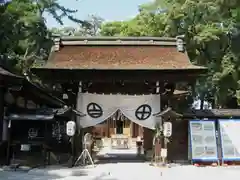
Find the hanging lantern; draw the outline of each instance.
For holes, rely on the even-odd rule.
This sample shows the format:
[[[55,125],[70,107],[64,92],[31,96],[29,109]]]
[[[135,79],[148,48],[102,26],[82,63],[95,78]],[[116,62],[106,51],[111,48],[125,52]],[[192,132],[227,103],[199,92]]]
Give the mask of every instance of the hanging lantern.
[[[68,121],[66,125],[66,134],[69,136],[74,136],[74,135],[76,131],[76,123],[73,121]]]

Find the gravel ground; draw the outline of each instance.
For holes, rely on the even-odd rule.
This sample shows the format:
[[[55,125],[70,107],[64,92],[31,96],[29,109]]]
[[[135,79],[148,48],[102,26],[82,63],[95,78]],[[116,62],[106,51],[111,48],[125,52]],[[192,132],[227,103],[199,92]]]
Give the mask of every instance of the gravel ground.
[[[51,166],[47,168],[43,169],[34,169],[28,172],[14,172],[0,171],[0,180],[160,180],[183,180],[201,180],[206,179],[217,180],[240,179],[240,167],[195,167],[190,165],[188,166],[175,166],[171,168],[161,168],[157,167],[149,166],[149,163],[143,163],[139,162],[131,163],[121,163],[117,160],[116,162],[107,160],[108,164],[100,164],[95,167],[79,168],[81,167],[71,168],[66,168],[58,166]],[[128,155],[129,156],[136,157],[136,150],[114,150],[107,148],[103,148],[99,155],[100,156],[110,156],[116,153],[120,157]]]
[[[207,178],[206,179],[226,180],[226,178],[233,180],[235,179],[239,179],[240,175],[240,167],[205,167],[183,166],[178,166],[170,168],[163,168],[153,167],[146,163],[117,163],[115,164],[107,164],[99,165],[94,168],[90,168],[90,167],[86,169],[76,168],[71,169],[67,168],[53,167],[46,169],[36,169],[32,170],[27,173],[19,172],[12,172],[0,171],[0,180],[149,180],[159,180],[160,177],[163,180],[171,180],[182,179],[187,180]]]

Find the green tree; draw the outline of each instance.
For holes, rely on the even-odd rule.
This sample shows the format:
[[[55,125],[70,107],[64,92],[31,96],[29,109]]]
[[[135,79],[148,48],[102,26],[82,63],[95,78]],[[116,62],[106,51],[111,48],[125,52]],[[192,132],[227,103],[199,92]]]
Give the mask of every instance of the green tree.
[[[140,11],[138,15],[134,18],[128,21],[123,21],[111,22],[103,23],[100,33],[104,36],[164,36],[165,23],[164,18],[165,18],[164,13],[162,13],[156,14],[150,11],[145,10],[144,8],[140,8]]]
[[[50,31],[55,34],[69,36],[98,36],[99,34],[100,29],[102,24],[104,20],[101,17],[93,15],[89,15],[89,16],[85,21],[85,23],[79,24],[79,26],[75,28],[76,27],[70,27],[56,28],[52,28]]]
[[[240,100],[240,94],[239,65],[240,59],[238,45],[240,38],[239,27],[240,17],[240,2],[236,1],[226,1],[218,0],[214,1],[208,0],[155,0],[155,1],[142,5],[138,15],[130,21],[120,22],[111,22],[103,24],[100,34],[112,36],[116,35],[129,36],[135,35],[138,36],[167,36],[174,37],[178,35],[185,35],[186,46],[190,59],[194,64],[203,65],[208,67],[208,72],[205,77],[199,80],[196,87],[197,93],[197,98],[210,101],[214,105],[222,107],[226,107],[235,108],[239,106],[236,103],[236,98]]]
[[[27,71],[35,62],[39,60],[45,59],[48,55],[52,42],[50,38],[50,34],[46,26],[44,16],[43,18],[43,13],[48,13],[52,15],[60,24],[63,24],[62,18],[66,17],[75,22],[83,24],[87,22],[76,19],[73,16],[76,10],[72,10],[65,8],[59,4],[57,0],[13,0],[0,6],[0,43],[1,47],[0,51],[0,55],[1,64],[7,67],[15,67],[19,73],[23,73]]]

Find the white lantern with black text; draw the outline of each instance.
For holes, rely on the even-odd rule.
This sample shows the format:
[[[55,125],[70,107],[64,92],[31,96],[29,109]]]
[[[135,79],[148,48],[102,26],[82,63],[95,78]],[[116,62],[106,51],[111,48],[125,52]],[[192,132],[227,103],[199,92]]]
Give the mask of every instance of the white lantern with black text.
[[[170,122],[164,122],[163,127],[164,127],[163,132],[164,136],[166,137],[170,137],[172,134],[172,123]]]
[[[69,136],[74,136],[74,135],[76,131],[76,123],[73,121],[68,121],[66,125],[66,134]]]

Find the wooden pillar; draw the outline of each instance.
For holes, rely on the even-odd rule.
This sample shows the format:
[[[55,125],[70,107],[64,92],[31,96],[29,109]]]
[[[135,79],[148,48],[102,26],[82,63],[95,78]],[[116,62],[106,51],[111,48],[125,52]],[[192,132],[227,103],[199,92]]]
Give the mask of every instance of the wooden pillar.
[[[110,119],[107,119],[107,126],[106,124],[107,129],[105,128],[106,133],[107,131],[106,137],[110,137],[110,122],[109,124]],[[105,137],[104,136],[104,138],[105,138]]]
[[[130,124],[131,136],[133,139],[134,137],[134,124],[131,120]]]
[[[78,105],[78,98],[79,98],[78,94],[83,92],[82,85],[83,87],[83,83],[80,81],[78,85],[78,89],[76,99],[76,106],[75,106],[77,109]],[[81,152],[83,150],[83,146],[82,142],[84,134],[83,133],[81,129],[79,129],[80,133],[79,134],[81,139],[79,140],[80,142],[79,146],[80,145],[79,147]],[[78,137],[79,139],[79,136]]]
[[[82,133],[80,129],[77,129],[76,133],[75,134],[71,139],[72,149],[72,166],[74,166],[75,161],[80,150],[81,152],[83,148],[82,145]],[[82,92],[82,84],[83,83],[79,82],[78,87],[78,91],[76,93],[76,97],[75,95],[73,99],[71,99],[71,104],[72,108],[76,109],[78,106],[78,93],[81,92]],[[76,122],[77,125],[80,122],[77,122],[77,116],[72,112],[71,120]],[[80,126],[77,126],[77,128],[80,128]]]
[[[4,102],[4,97],[6,89],[2,83],[0,85],[0,142],[2,141],[3,133],[3,129],[4,113],[4,107],[5,103]]]
[[[73,167],[75,162],[76,156],[76,150],[77,152],[76,147],[76,139],[77,135],[76,134],[78,133],[75,133],[75,135],[71,137],[71,147],[72,153],[71,151],[72,155],[72,165],[71,166]],[[74,115],[72,114],[71,120],[76,122],[76,119]]]
[[[134,123],[133,124],[133,136],[136,138],[138,135],[138,124]]]
[[[8,134],[7,140],[8,142],[7,149],[6,164],[7,165],[9,165],[11,160],[11,121],[12,120],[8,121],[8,132],[7,130]]]
[[[143,127],[141,126],[139,126],[139,136],[143,137]]]
[[[153,145],[152,140],[153,142],[154,132],[154,131],[145,127],[143,129],[143,134],[144,144],[143,146],[145,151],[150,150],[152,149]]]

